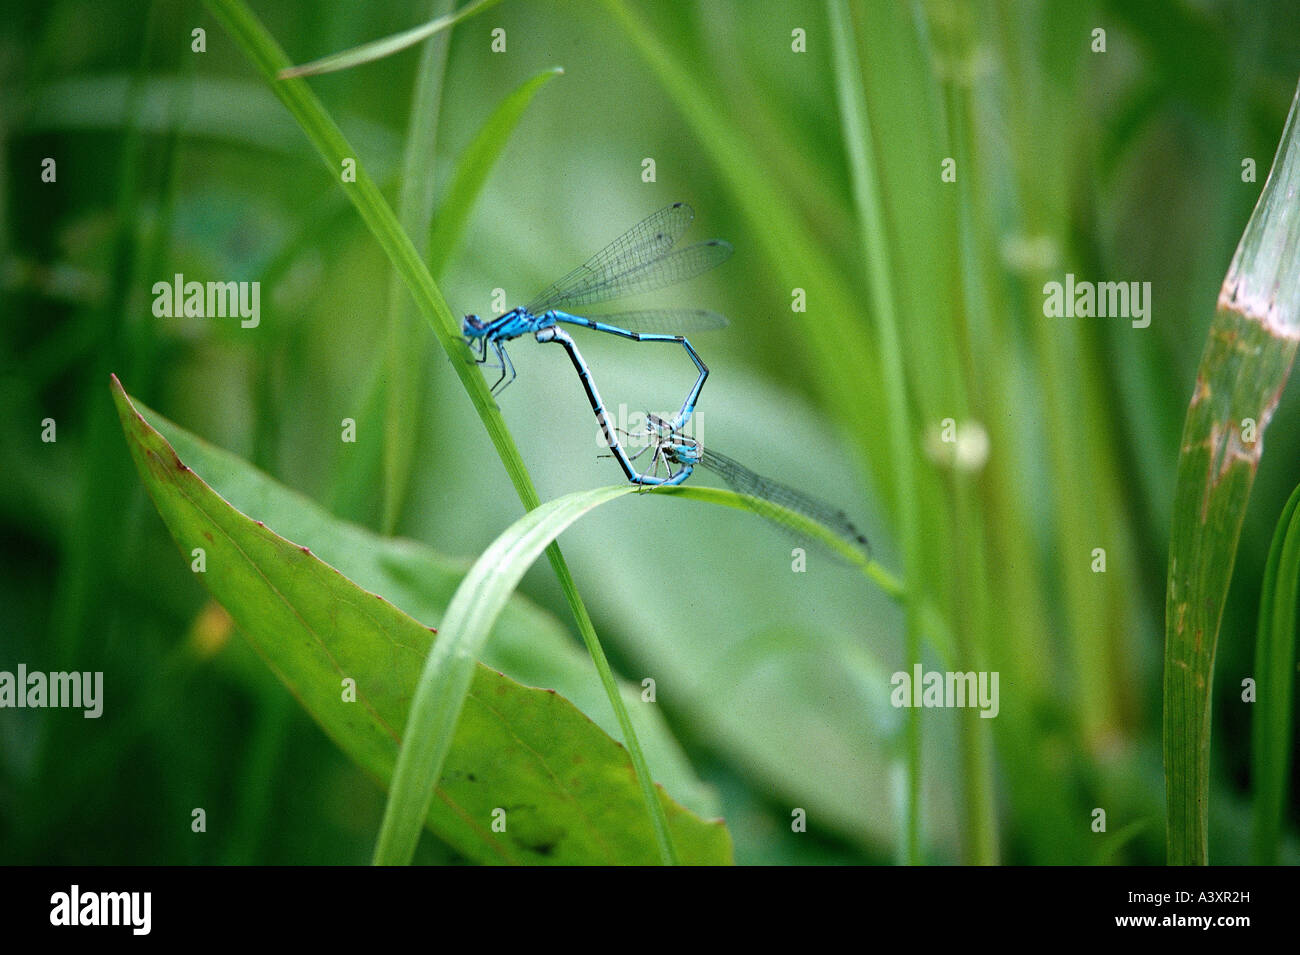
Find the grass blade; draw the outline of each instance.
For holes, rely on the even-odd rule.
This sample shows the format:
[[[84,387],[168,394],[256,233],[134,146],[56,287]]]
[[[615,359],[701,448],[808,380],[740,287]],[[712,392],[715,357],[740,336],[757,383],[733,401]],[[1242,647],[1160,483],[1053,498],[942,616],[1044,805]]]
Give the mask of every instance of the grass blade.
[[[710,157],[749,224],[751,236],[768,261],[775,281],[788,288],[805,287],[809,300],[818,300],[820,321],[802,321],[792,343],[811,350],[805,357],[831,407],[855,410],[845,421],[886,421],[886,411],[876,389],[862,389],[862,375],[878,378],[878,359],[860,320],[862,310],[854,291],[828,261],[816,232],[791,204],[780,175],[765,165],[763,144],[752,141],[714,93],[711,78],[689,72],[672,41],[656,33],[630,5],[619,0],[603,0],[606,8],[657,78]],[[887,454],[867,458],[861,447],[857,448],[887,499],[893,495],[893,471]]]
[[[402,220],[411,236],[428,228],[427,254],[431,275],[440,278],[453,249],[458,246],[474,202],[536,92],[563,69],[557,67],[545,70],[524,82],[497,106],[455,166],[447,192],[436,215]],[[396,524],[408,485],[421,404],[423,353],[408,333],[410,322],[406,308],[409,300],[395,288],[390,291],[390,306],[395,312],[390,323],[387,394],[388,398],[384,435],[384,498],[383,529],[390,533]],[[419,162],[432,167],[428,159],[433,149],[415,150],[409,144],[404,183],[420,175]],[[413,106],[412,127],[416,122],[416,111]]]
[[[1295,198],[1300,187],[1300,141],[1296,128],[1298,90],[1272,168],[1225,279],[1184,424],[1175,493],[1167,594],[1164,681],[1164,760],[1166,776],[1167,851],[1169,864],[1208,864],[1208,797],[1213,671],[1219,631],[1245,513],[1263,447],[1263,433],[1276,408],[1293,363],[1300,324],[1300,231]]]
[[[380,865],[408,864],[414,854],[421,827],[440,780],[478,659],[495,621],[522,576],[540,554],[566,527],[600,504],[637,491],[631,484],[569,494],[532,510],[500,535],[478,560],[453,597],[432,651],[428,656],[413,699],[373,860]]]
[[[515,443],[477,367],[470,362],[456,320],[410,240],[345,137],[303,80],[274,81],[277,73],[287,65],[287,57],[242,0],[205,0],[206,5],[267,81],[301,127],[333,175],[338,175],[346,159],[355,162],[355,183],[342,183],[350,200],[407,285],[424,317],[429,323],[466,390],[526,510],[535,509],[541,503]],[[587,647],[601,675],[603,685],[620,722],[665,862],[672,860],[666,819],[658,800],[654,798],[651,777],[587,611],[557,544],[550,544],[546,553]]]
[[[429,248],[429,264],[431,273],[436,277],[440,275],[452,250],[457,247],[474,203],[481,191],[489,173],[503,152],[511,136],[536,93],[550,80],[564,72],[561,67],[552,67],[531,77],[510,93],[493,111],[462,155],[453,172],[446,194],[430,227]]]
[[[435,34],[496,5],[501,0],[475,0],[458,11],[438,18],[400,33],[312,61],[306,64],[281,69],[277,75],[277,79],[291,79],[338,71],[378,60],[410,47]]]
[[[713,488],[678,487],[646,492],[629,484],[567,494],[530,512],[505,531],[478,560],[453,597],[416,692],[375,856],[375,864],[403,864],[409,861],[445,761],[474,664],[500,611],[523,575],[548,544],[575,521],[599,505],[631,493],[662,493],[718,503],[753,512],[753,505],[742,495]],[[788,525],[808,535],[857,565],[891,594],[902,593],[896,580],[832,530],[793,511],[786,511]]]
[[[753,499],[730,490],[702,486],[682,485],[678,486],[661,486],[641,493],[677,496],[721,505],[764,516],[764,511],[776,509],[782,513],[778,522],[801,537],[811,538],[845,561],[857,567],[895,601],[902,603],[905,598],[903,583],[873,559],[869,558],[832,529],[797,511],[790,510],[771,500]]]
[[[425,364],[419,338],[418,322],[409,297],[403,293],[401,276],[394,269],[389,278],[387,309],[387,379],[384,386],[387,399],[383,436],[383,485],[381,527],[386,534],[394,532],[407,489],[421,413]],[[433,213],[435,149],[447,55],[448,36],[429,38],[422,51],[412,94],[403,156],[397,213],[401,226],[408,236],[420,236],[427,228]],[[448,6],[451,0],[435,0],[439,6]]]
[[[1291,760],[1297,609],[1300,593],[1300,486],[1289,499],[1278,522],[1268,558],[1261,595],[1256,648],[1255,676],[1257,693],[1252,722],[1252,787],[1254,794],[1252,837],[1253,862],[1260,865],[1276,865],[1285,807]]]
[[[882,355],[881,367],[889,415],[898,533],[904,556],[904,576],[916,575],[921,558],[914,452],[914,433],[910,416],[904,363],[881,201],[881,185],[871,159],[873,149],[865,96],[860,85],[861,71],[857,53],[857,36],[845,0],[828,0],[828,12],[836,66],[835,73],[844,140],[852,179],[862,257],[867,273]],[[922,852],[921,817],[921,710],[909,708],[907,716],[906,749],[907,780],[904,837],[900,855],[910,864],[919,864]],[[906,657],[909,668],[921,660],[918,615],[919,604],[913,587],[904,600]]]

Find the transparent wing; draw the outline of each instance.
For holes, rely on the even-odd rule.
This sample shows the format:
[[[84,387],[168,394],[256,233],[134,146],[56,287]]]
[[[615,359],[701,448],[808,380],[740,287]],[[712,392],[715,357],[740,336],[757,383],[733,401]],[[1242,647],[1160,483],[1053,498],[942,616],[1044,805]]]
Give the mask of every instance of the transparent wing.
[[[527,307],[534,314],[559,304],[574,290],[603,281],[635,265],[659,258],[668,252],[689,226],[694,217],[694,210],[686,203],[674,203],[643,220],[595,254],[591,258],[539,293]]]
[[[785,511],[794,511],[829,529],[870,558],[871,552],[868,540],[851,522],[843,511],[788,486],[759,475],[730,458],[706,448],[701,451],[700,464],[719,475],[736,492],[748,496],[750,507],[762,516],[780,525],[802,539],[809,539],[806,532],[791,522]],[[828,548],[822,548],[839,559],[845,558]],[[765,506],[768,502],[779,506],[775,508]]]
[[[526,307],[534,314],[566,304],[587,304],[602,301],[632,293],[619,282],[622,277],[634,274],[644,275],[659,272],[653,266],[665,258],[694,218],[694,211],[684,203],[675,203],[642,221],[575,269],[539,293]],[[651,286],[655,288],[683,279],[671,277]]]
[[[590,315],[585,317],[629,331],[643,333],[683,334],[690,332],[717,330],[727,326],[728,321],[722,314],[711,310],[680,308],[628,311],[609,314]]]
[[[557,298],[553,297],[527,306],[530,312],[538,314],[551,308],[570,308],[602,302],[651,291],[681,282],[714,268],[733,254],[733,247],[723,240],[715,239],[673,251],[653,259],[647,259],[639,263],[621,262],[623,270],[605,275],[600,280],[574,286]]]

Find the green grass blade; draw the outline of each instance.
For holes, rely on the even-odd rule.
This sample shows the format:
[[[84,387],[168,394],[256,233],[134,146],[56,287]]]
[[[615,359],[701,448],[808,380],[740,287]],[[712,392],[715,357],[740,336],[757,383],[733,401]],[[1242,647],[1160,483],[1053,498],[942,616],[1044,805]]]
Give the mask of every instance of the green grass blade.
[[[862,387],[863,375],[877,379],[879,363],[868,334],[864,334],[861,305],[854,288],[832,266],[816,231],[791,205],[779,174],[765,165],[763,145],[752,141],[712,90],[713,78],[690,73],[671,40],[656,34],[638,13],[622,0],[605,0],[605,7],[661,83],[711,159],[749,225],[750,234],[769,264],[775,282],[787,288],[804,287],[809,301],[818,302],[818,321],[801,321],[791,343],[799,349],[809,345],[808,366],[817,368],[816,381],[837,409],[853,409],[843,420],[885,421],[886,411],[877,389]],[[868,457],[857,447],[887,498],[893,494],[889,451]]]
[[[355,161],[355,183],[341,183],[347,195],[403,279],[462,382],[526,510],[535,509],[541,503],[515,444],[477,366],[471,363],[454,316],[410,240],[345,137],[301,78],[276,83],[276,74],[287,65],[287,57],[242,0],[204,0],[207,6],[267,81],[301,127],[333,175],[339,175],[345,159]],[[557,544],[549,545],[547,555],[585,643],[592,655],[621,724],[665,862],[672,859],[663,809],[653,795],[651,778],[587,611]]]
[[[537,557],[569,525],[600,504],[638,490],[630,484],[574,493],[551,501],[529,512],[499,536],[477,561],[453,597],[434,648],[428,656],[416,690],[374,856],[376,865],[408,864],[414,853],[421,826],[439,783],[478,658],[495,621],[521,578]]]
[[[115,425],[113,410],[93,395],[81,395],[86,404],[80,424],[84,444],[75,496],[75,517],[65,525],[61,562],[52,597],[50,637],[52,659],[62,662],[97,659],[102,649],[92,635],[98,631],[99,604],[110,597],[111,566],[123,552],[124,510],[126,505],[124,464],[113,452]],[[132,290],[140,288],[148,267],[162,257],[167,239],[160,230],[149,248],[135,225],[143,207],[154,201],[170,207],[168,195],[147,196],[141,158],[146,153],[148,140],[140,121],[150,64],[164,36],[163,13],[153,8],[141,39],[124,104],[121,155],[117,157],[112,240],[108,246],[109,297],[88,318],[95,328],[92,367],[100,374],[109,372],[118,361],[146,374],[152,370],[157,339],[153,320],[132,321]],[[47,780],[57,778],[51,765],[63,759],[69,728],[56,723],[36,744],[36,775]],[[168,168],[177,145],[175,135],[163,138]],[[184,94],[184,87],[176,88],[177,99]],[[10,314],[7,295],[5,313]]]
[[[501,0],[475,0],[458,11],[394,35],[315,60],[303,65],[282,68],[276,76],[280,79],[298,78],[338,71],[378,60],[410,47],[433,35],[496,5]]]
[[[431,274],[439,277],[451,253],[458,245],[469,218],[470,211],[481,191],[489,173],[502,154],[514,131],[536,93],[553,78],[564,73],[562,67],[552,67],[531,77],[514,90],[495,108],[467,148],[456,165],[444,198],[430,227],[429,246],[429,263]]]
[[[403,291],[401,276],[394,270],[390,276],[388,291],[386,410],[384,417],[383,480],[381,527],[386,534],[395,529],[408,485],[422,408],[424,373],[427,365],[411,300]],[[396,215],[407,236],[420,236],[427,228],[433,214],[435,148],[447,54],[447,36],[426,40],[414,83],[402,161],[401,184]],[[439,5],[446,6],[450,0],[436,0]]]
[[[498,614],[520,579],[546,546],[570,525],[597,506],[627,494],[643,492],[630,484],[574,493],[548,502],[526,515],[509,528],[480,557],[453,597],[436,643],[419,684],[375,855],[376,864],[404,864],[410,860],[434,787],[439,780],[471,672]],[[798,513],[766,501],[764,506],[784,511],[786,523],[801,534],[807,534],[861,568],[865,574],[896,596],[902,589],[886,571],[839,537],[838,533]],[[652,491],[718,503],[752,512],[753,505],[742,495],[720,489],[675,487]]]
[[[922,559],[912,429],[897,312],[881,200],[882,187],[872,162],[872,139],[857,52],[857,36],[845,0],[828,0],[828,12],[835,62],[835,74],[845,146],[851,175],[863,261],[868,275],[882,358],[880,363],[889,415],[898,529],[904,557],[904,576],[915,575]],[[903,845],[900,854],[910,864],[919,864],[922,852],[921,813],[921,710],[908,709],[906,741],[907,791]],[[909,667],[921,661],[917,599],[911,587],[904,601],[906,659]]]
[[[1280,839],[1285,812],[1291,760],[1297,607],[1300,596],[1300,486],[1289,499],[1277,524],[1266,567],[1261,594],[1255,662],[1256,697],[1252,722],[1252,786],[1254,798],[1252,833],[1252,860],[1259,865],[1277,865]]]
[[[469,218],[469,213],[491,171],[536,92],[563,69],[555,67],[531,77],[505,98],[487,119],[454,168],[447,192],[435,215],[416,222],[404,222],[410,235],[427,227],[429,234],[426,250],[431,275],[439,279],[453,250],[459,245]],[[392,532],[409,483],[415,435],[420,421],[422,352],[406,333],[406,322],[390,324],[387,390],[388,398],[384,429],[384,500],[383,529]]]
[[[415,248],[355,151],[304,81],[273,82],[272,89],[289,110],[361,216],[406,283],[452,363],[505,462],[514,482],[530,484],[506,428],[476,367],[462,359],[466,357],[457,322]],[[238,0],[207,0],[209,7],[266,80],[270,83],[287,58],[247,7]],[[343,182],[341,176],[345,161],[355,162],[356,182]]]
[[[204,568],[199,577],[278,677],[350,759],[382,784],[392,777],[403,739],[415,731],[410,704],[431,649],[446,642],[377,594],[362,589],[307,548],[290,541],[225,502],[147,421],[114,378],[111,393],[139,476],[187,562],[195,560],[194,548],[204,549]],[[448,770],[414,825],[427,826],[468,858],[485,863],[602,864],[657,861],[660,851],[625,751],[555,691],[528,688],[471,659],[465,662],[464,712],[448,740]],[[301,505],[285,510],[284,491],[250,478],[248,464],[210,453],[199,457],[227,480],[234,480],[260,513],[276,512],[329,546],[357,548],[358,539],[329,541],[346,531]],[[718,865],[730,861],[729,839],[719,823],[698,819],[663,795],[662,802],[686,861]],[[495,808],[514,806],[505,833],[491,827]],[[354,681],[355,700],[347,699],[345,679]]]
[[[1164,681],[1164,741],[1168,863],[1208,865],[1208,814],[1212,685],[1218,636],[1245,513],[1263,447],[1263,433],[1276,408],[1293,363],[1300,324],[1300,227],[1294,199],[1300,187],[1300,139],[1297,135],[1297,102],[1295,97],[1273,167],[1225,278],[1183,429],[1175,493],[1167,594]]]

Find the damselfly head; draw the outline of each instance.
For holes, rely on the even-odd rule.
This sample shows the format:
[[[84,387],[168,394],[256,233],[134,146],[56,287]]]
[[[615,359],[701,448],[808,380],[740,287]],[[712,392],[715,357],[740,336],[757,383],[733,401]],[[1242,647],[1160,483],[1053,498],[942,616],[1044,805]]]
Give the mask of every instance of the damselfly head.
[[[662,456],[672,463],[679,465],[694,465],[700,463],[702,455],[702,449],[699,441],[694,438],[669,429],[658,433],[654,440]]]
[[[467,314],[463,320],[462,331],[467,338],[476,338],[484,334],[485,324],[476,314]]]
[[[678,465],[694,465],[700,463],[702,455],[702,450],[698,441],[687,436],[674,434],[659,443],[665,458]]]

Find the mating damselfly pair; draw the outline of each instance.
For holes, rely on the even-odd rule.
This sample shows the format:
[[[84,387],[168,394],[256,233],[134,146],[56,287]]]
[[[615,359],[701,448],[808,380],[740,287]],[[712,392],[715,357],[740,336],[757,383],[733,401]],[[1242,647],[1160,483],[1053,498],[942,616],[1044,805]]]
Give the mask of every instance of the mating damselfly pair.
[[[679,201],[639,223],[525,304],[486,322],[474,314],[466,315],[461,329],[477,363],[487,364],[490,352],[500,373],[490,390],[498,395],[517,377],[505,344],[528,333],[540,342],[555,342],[567,351],[612,454],[630,482],[647,487],[680,485],[699,465],[721,476],[755,511],[806,538],[800,517],[826,528],[870,559],[868,541],[841,511],[785,485],[763,477],[681,433],[697,406],[709,369],[684,333],[721,328],[728,323],[720,313],[703,309],[662,308],[584,317],[569,311],[657,290],[693,278],[725,262],[734,252],[730,244],[718,238],[679,248],[674,247],[695,217],[691,207]],[[612,426],[592,374],[571,336],[560,325],[587,328],[642,343],[681,343],[699,374],[673,419],[648,414],[644,448],[630,457],[618,437],[620,431]],[[647,469],[639,473],[632,463],[648,450],[652,453]]]

